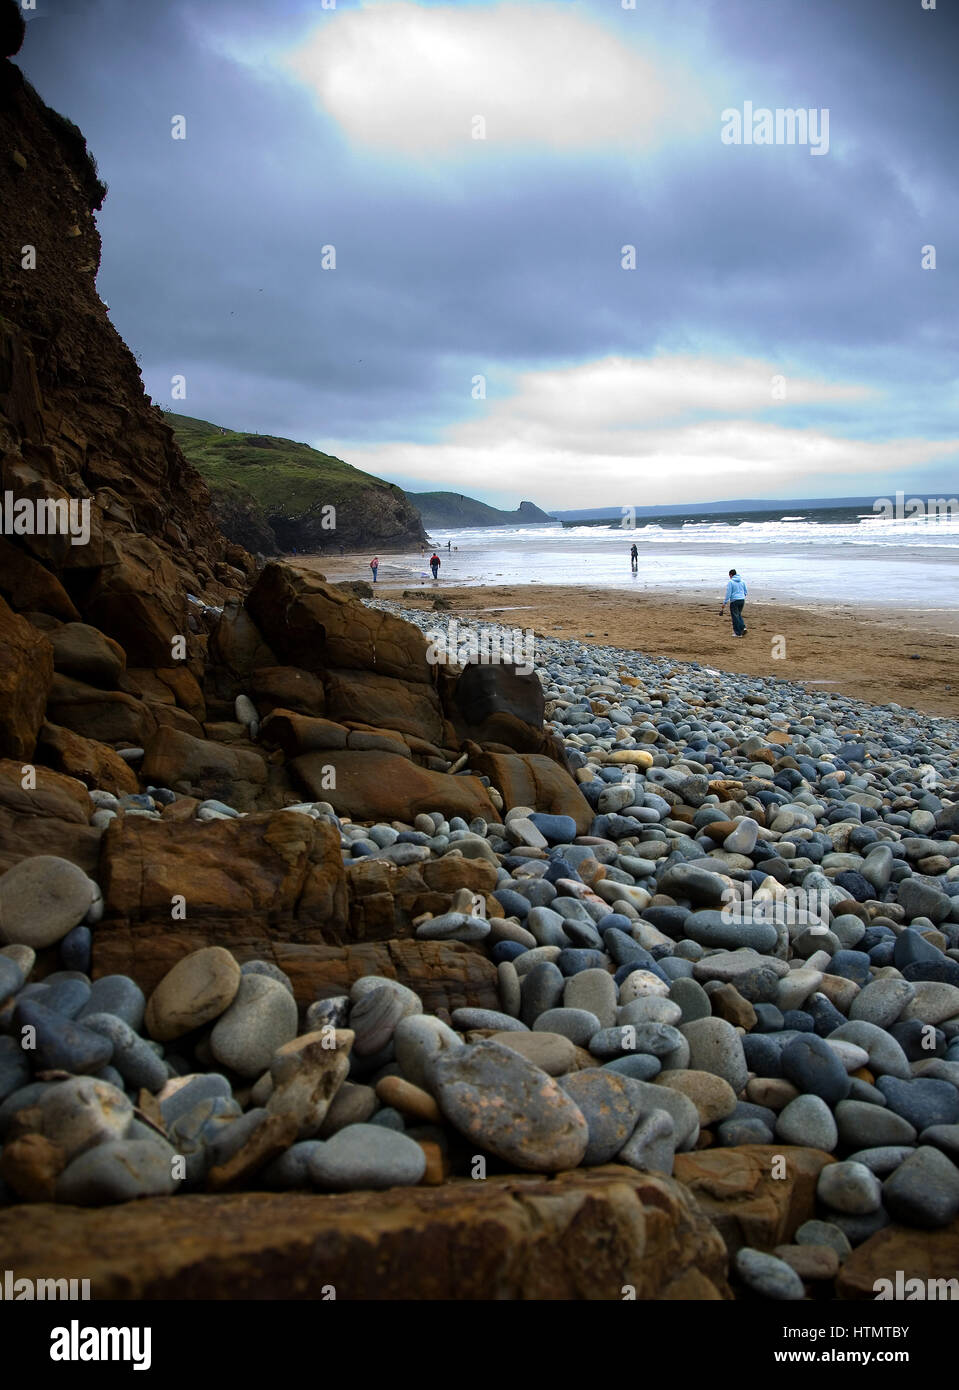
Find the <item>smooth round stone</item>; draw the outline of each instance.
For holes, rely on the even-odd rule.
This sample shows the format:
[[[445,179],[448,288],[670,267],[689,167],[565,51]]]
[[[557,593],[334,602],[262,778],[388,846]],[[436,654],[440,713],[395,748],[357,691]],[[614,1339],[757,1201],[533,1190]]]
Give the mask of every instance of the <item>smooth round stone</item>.
[[[309,1188],[312,1184],[310,1166],[314,1155],[325,1147],[319,1140],[303,1140],[295,1143],[277,1158],[271,1161],[258,1175],[264,1186],[273,1191],[285,1191]]]
[[[348,1125],[311,1152],[309,1163],[310,1180],[317,1186],[336,1193],[344,1193],[362,1188],[415,1187],[427,1169],[427,1156],[420,1146],[405,1134],[381,1125]]]
[[[257,977],[244,977],[237,962],[228,951],[220,947],[208,947],[192,953],[177,963],[164,977],[151,995],[145,1010],[145,1024],[151,1036],[158,1041],[169,1041],[192,1031],[217,1018],[227,1010],[237,996],[242,980]]]
[[[709,907],[721,905],[727,885],[725,880],[718,874],[692,863],[673,865],[660,875],[657,886],[659,893],[666,894],[678,900],[687,899],[695,904]]]
[[[396,1060],[404,1078],[428,1091],[432,1090],[430,1077],[432,1061],[443,1051],[463,1047],[462,1038],[443,1021],[431,1015],[407,1015],[398,1023],[393,1036]]]
[[[415,933],[417,940],[452,940],[466,942],[479,942],[490,934],[490,923],[482,918],[462,913],[451,912],[431,919],[419,925]]]
[[[848,1095],[850,1083],[848,1074],[839,1056],[825,1041],[814,1034],[800,1034],[782,1051],[781,1062],[783,1075],[795,1085],[800,1092],[819,1096],[831,1107]]]
[[[705,1071],[723,1077],[730,1085],[737,1097],[748,1081],[748,1071],[741,1038],[732,1025],[723,1019],[709,1017],[684,1024],[681,1031],[689,1044],[690,1054],[688,1063],[689,1069]]]
[[[559,1006],[564,997],[565,978],[557,965],[549,961],[539,961],[523,975],[521,986],[522,999],[520,1017],[529,1028],[540,1015],[548,1010]]]
[[[178,1181],[172,1177],[174,1149],[158,1135],[152,1140],[117,1140],[104,1142],[74,1158],[59,1176],[56,1185],[56,1201],[72,1205],[95,1206],[119,1203],[145,1197],[170,1195],[177,1189]]]
[[[745,855],[751,855],[759,836],[759,827],[756,821],[751,818],[747,817],[738,823],[736,829],[723,841],[723,847],[727,852]]]
[[[833,1210],[847,1215],[862,1216],[878,1211],[882,1204],[882,1189],[878,1179],[865,1165],[846,1161],[827,1166],[821,1170],[816,1187],[817,1199]]]
[[[94,900],[95,886],[83,871],[70,861],[51,855],[38,855],[21,860],[0,877],[0,940],[12,944],[21,944],[40,949],[59,941],[83,920]]]
[[[501,1011],[515,1018],[519,1016],[522,1003],[522,992],[521,981],[517,971],[510,961],[501,961],[497,967],[497,987],[502,1007]]]
[[[433,1092],[446,1118],[469,1140],[506,1161],[528,1170],[550,1172],[579,1166],[588,1145],[588,1126],[581,1112],[552,1078],[544,1078],[543,1071],[509,1049],[487,1039],[470,1047],[438,1056],[433,1063]]]
[[[86,1015],[83,1025],[111,1041],[113,1049],[112,1064],[131,1088],[138,1090],[143,1088],[153,1093],[159,1092],[166,1083],[167,1075],[165,1064],[144,1039],[138,1036],[124,1020],[108,1013]]]
[[[822,983],[823,971],[801,968],[791,971],[780,979],[777,989],[775,1004],[782,1011],[799,1010],[812,993],[817,991]]]
[[[64,978],[56,980],[51,976],[45,983],[49,986],[38,1001],[65,1019],[75,1019],[87,1003],[91,993],[91,987],[87,978],[79,979]]]
[[[0,955],[0,1003],[4,1002],[18,992],[24,984],[24,974],[16,962]]]
[[[400,1019],[410,1013],[422,1011],[419,1001],[411,1004],[384,985],[362,995],[352,1006],[349,1018],[349,1026],[355,1035],[353,1049],[358,1057],[370,1056],[382,1050],[389,1042]]]
[[[836,1054],[847,1073],[854,1073],[867,1066],[868,1062],[868,1054],[865,1049],[850,1042],[831,1038],[826,1038],[826,1045]]]
[[[836,1147],[839,1135],[834,1117],[825,1101],[815,1094],[804,1094],[789,1103],[780,1113],[777,1119],[775,1131],[776,1138],[787,1144],[820,1149],[831,1153]]]
[[[561,951],[556,959],[556,963],[562,974],[568,978],[589,969],[604,968],[608,959],[601,951],[590,949],[578,949],[568,948]]]
[[[712,1007],[708,995],[701,985],[693,979],[676,979],[669,988],[668,998],[679,1005],[682,1013],[682,1025],[712,1016]]]
[[[0,1036],[0,1102],[4,1101],[8,1096],[29,1082],[31,1074],[28,1057],[21,1047],[18,1039],[6,1036]]]
[[[383,1107],[371,1117],[369,1123],[375,1127],[380,1127],[400,1133],[405,1131],[405,1122],[401,1113],[392,1107]]]
[[[913,1125],[890,1108],[853,1099],[845,1099],[835,1106],[835,1116],[839,1135],[845,1147],[869,1149],[882,1146],[915,1144],[917,1132]]]
[[[87,1014],[111,1014],[123,1019],[134,1031],[139,1032],[143,1027],[146,1003],[143,992],[133,980],[123,975],[107,975],[93,981],[89,999],[78,1015],[78,1021],[82,1022]]]
[[[181,1116],[186,1114],[203,1101],[219,1098],[226,1100],[232,1099],[232,1088],[228,1079],[218,1072],[193,1074],[168,1081],[158,1098],[161,1113],[165,1127],[169,1130]]]
[[[69,931],[61,940],[59,946],[59,959],[64,968],[86,973],[90,966],[92,946],[92,933],[89,927],[81,924]]]
[[[870,1071],[876,1076],[887,1075],[903,1079],[911,1079],[912,1075],[908,1060],[899,1044],[885,1030],[863,1020],[857,1020],[844,1023],[828,1033],[829,1040],[849,1041],[866,1049],[869,1058],[868,1065]]]
[[[662,1071],[662,1064],[660,1059],[649,1054],[623,1055],[605,1063],[600,1070],[604,1071],[611,1071],[639,1081],[650,1081]]]
[[[890,1076],[879,1076],[876,1082],[877,1087],[886,1098],[889,1108],[911,1124],[920,1133],[930,1126],[959,1123],[959,1090],[948,1081],[926,1078],[905,1080]]]
[[[868,1168],[879,1177],[884,1177],[900,1166],[916,1149],[913,1145],[888,1145],[857,1150],[848,1155],[848,1161],[861,1163]]]
[[[850,1004],[849,1015],[850,1020],[864,1020],[886,1030],[895,1023],[915,994],[915,985],[903,979],[886,978],[874,980],[866,985]]]
[[[0,959],[13,961],[19,968],[24,980],[28,979],[34,967],[36,959],[36,952],[26,945],[12,944],[0,947]]]
[[[802,1301],[805,1297],[805,1288],[800,1277],[784,1260],[748,1247],[743,1247],[735,1255],[735,1265],[738,1275],[751,1290],[763,1297],[780,1301]]]
[[[511,1049],[551,1076],[563,1076],[576,1065],[576,1048],[569,1039],[557,1033],[543,1031],[525,1032],[503,1031],[493,1035],[491,1040]]]
[[[261,975],[274,980],[281,984],[293,995],[293,985],[288,975],[273,963],[261,960],[252,960],[244,963],[241,967],[241,975]]]
[[[937,1229],[949,1225],[959,1214],[959,1168],[937,1148],[923,1145],[914,1151],[892,1174],[883,1185],[884,1204],[893,1220],[923,1229]]]
[[[538,1017],[533,1026],[533,1031],[559,1034],[576,1046],[587,1047],[590,1040],[601,1028],[598,1017],[586,1010],[560,1007],[545,1012]]]
[[[841,1263],[852,1253],[852,1247],[848,1238],[841,1228],[832,1221],[813,1219],[805,1222],[798,1229],[793,1238],[798,1245],[827,1246],[835,1250]]]
[[[396,980],[387,977],[371,974],[358,977],[350,988],[349,997],[352,1004],[356,1004],[366,995],[376,990],[385,988],[393,992],[404,1004],[407,1016],[422,1011],[422,1001],[416,992]]]
[[[959,987],[946,983],[922,980],[914,981],[915,995],[905,1007],[901,1016],[903,1020],[917,1019],[924,1023],[934,1025],[959,1015]]]
[[[42,1113],[42,1128],[45,1136],[60,1147],[71,1158],[96,1145],[126,1137],[133,1118],[133,1104],[122,1090],[103,1081],[86,1076],[71,1078],[48,1087],[37,1101]]]
[[[527,1025],[518,1019],[499,1011],[468,1007],[463,1007],[452,1010],[451,1019],[454,1028],[463,1032],[481,1029],[491,1029],[503,1031],[529,1032]]]
[[[609,1162],[617,1155],[633,1133],[642,1107],[642,1101],[630,1084],[628,1078],[605,1069],[585,1069],[563,1077],[560,1084],[585,1117],[589,1133],[589,1140],[581,1162],[583,1166],[593,1166]]]
[[[685,921],[683,930],[687,937],[705,947],[735,950],[741,947],[747,947],[761,954],[771,951],[775,947],[778,937],[777,926],[771,922],[737,918],[729,919],[719,910],[704,910],[690,914]]]
[[[629,1024],[638,1025],[644,1023],[659,1023],[677,1027],[682,1023],[682,1013],[679,1005],[669,998],[649,995],[636,998],[618,1007],[616,1025]]]
[[[268,1067],[275,1052],[297,1036],[298,1012],[295,1000],[281,984],[264,975],[242,975],[234,1000],[214,1025],[209,1041],[212,1054],[220,1064],[245,1077],[256,1078]]]
[[[658,975],[646,969],[633,969],[620,984],[618,998],[621,1005],[640,998],[649,997],[666,998],[669,994],[671,986]]]
[[[112,1045],[109,1040],[77,1023],[65,1018],[32,999],[21,999],[16,1006],[15,1025],[18,1031],[28,1026],[34,1030],[32,1056],[35,1070],[59,1070],[82,1074],[96,1072],[110,1063],[112,1056]]]
[[[737,1103],[736,1097],[728,1083],[718,1076],[696,1070],[676,1069],[662,1072],[654,1084],[661,1087],[666,1087],[687,1097],[696,1107],[700,1125],[704,1127],[728,1119],[736,1109]]]
[[[920,1140],[923,1145],[930,1145],[938,1148],[955,1163],[959,1163],[959,1124],[954,1125],[939,1125],[931,1126],[920,1134]]]
[[[539,945],[554,945],[562,948],[569,945],[569,939],[564,929],[564,918],[558,913],[548,907],[534,906],[529,912],[525,920],[526,929],[531,933]]]

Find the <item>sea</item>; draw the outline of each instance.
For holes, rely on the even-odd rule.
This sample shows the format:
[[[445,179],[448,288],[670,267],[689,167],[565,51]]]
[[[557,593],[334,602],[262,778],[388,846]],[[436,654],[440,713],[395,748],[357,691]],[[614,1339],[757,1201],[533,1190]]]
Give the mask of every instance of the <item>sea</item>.
[[[616,522],[550,523],[435,531],[430,538],[442,560],[440,583],[465,586],[536,584],[722,593],[730,567],[739,570],[753,596],[799,603],[886,606],[900,611],[959,610],[959,509],[928,516],[889,517],[851,507],[801,509],[790,509],[640,517],[632,530]],[[381,561],[381,580],[396,580],[401,575],[430,580],[425,557],[392,556]],[[636,575],[630,570],[630,546],[635,542],[640,555]]]

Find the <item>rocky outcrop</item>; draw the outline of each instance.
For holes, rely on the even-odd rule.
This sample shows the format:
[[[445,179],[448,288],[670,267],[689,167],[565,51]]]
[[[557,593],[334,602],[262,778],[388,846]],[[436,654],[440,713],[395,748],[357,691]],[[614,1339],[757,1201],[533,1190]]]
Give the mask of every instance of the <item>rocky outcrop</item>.
[[[49,641],[28,622],[16,614],[0,598],[0,755],[28,760],[33,755],[53,675],[53,653]]]
[[[615,1165],[543,1178],[532,1176],[458,1180],[439,1187],[328,1195],[248,1193],[153,1198],[102,1211],[38,1204],[0,1211],[0,1242],[19,1277],[47,1277],[50,1249],[56,1247],[58,1276],[90,1279],[98,1299],[303,1299],[578,1300],[619,1301],[633,1293],[636,1299],[729,1299],[725,1252],[715,1231],[678,1183]]]
[[[880,1288],[878,1280],[890,1281],[893,1286],[892,1299],[900,1300],[915,1292],[915,1286],[904,1293],[894,1290],[900,1273],[904,1287],[910,1279],[919,1279],[923,1291],[919,1296],[926,1299],[934,1298],[927,1281],[933,1280],[951,1281],[951,1289],[956,1287],[959,1244],[959,1222],[954,1222],[943,1229],[919,1231],[894,1224],[886,1227],[855,1248],[842,1265],[835,1286],[838,1299],[875,1301]],[[939,1298],[955,1298],[947,1282]]]
[[[100,260],[100,240],[93,216],[106,194],[79,130],[45,105],[14,63],[0,59],[0,206],[0,263],[6,268],[0,287],[0,496],[10,492],[32,518],[24,534],[4,535],[2,592],[22,611],[39,611],[67,621],[80,616],[121,643],[133,665],[169,664],[171,640],[180,635],[195,652],[203,646],[188,593],[217,603],[245,580],[215,523],[206,485],[182,455],[166,422],[145,395],[137,364],[109,320],[94,283]],[[53,533],[45,523],[50,507],[60,513]],[[88,507],[89,533],[82,522]]]

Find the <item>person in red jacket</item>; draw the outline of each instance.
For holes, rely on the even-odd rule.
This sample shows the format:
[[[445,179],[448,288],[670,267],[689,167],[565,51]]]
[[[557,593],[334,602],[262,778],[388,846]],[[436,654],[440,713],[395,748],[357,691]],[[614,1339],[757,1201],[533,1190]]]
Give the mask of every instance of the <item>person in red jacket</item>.
[[[434,551],[429,562],[432,570],[434,580],[438,579],[438,573],[441,563],[440,559],[437,553]]]
[[[370,566],[372,573],[373,583],[375,584],[377,580],[377,575],[379,562],[378,557],[374,557],[370,562]]]

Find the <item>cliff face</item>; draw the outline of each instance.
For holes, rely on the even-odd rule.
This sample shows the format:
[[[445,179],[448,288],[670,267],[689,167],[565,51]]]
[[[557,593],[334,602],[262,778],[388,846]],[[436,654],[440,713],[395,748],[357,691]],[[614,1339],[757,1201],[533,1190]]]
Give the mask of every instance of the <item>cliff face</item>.
[[[23,534],[11,534],[11,516],[5,515],[0,547],[0,591],[15,608],[83,617],[122,643],[134,662],[144,665],[168,664],[171,636],[190,633],[188,593],[217,604],[243,586],[251,561],[238,547],[230,547],[217,528],[206,484],[184,458],[162,416],[145,395],[136,362],[110,322],[94,285],[102,248],[93,215],[106,194],[78,128],[46,106],[12,62],[0,58],[0,392],[0,501],[73,501],[77,519],[89,505],[90,536],[77,545],[65,534],[32,534],[38,524],[26,520]],[[16,48],[12,6],[3,6],[4,49]]]

